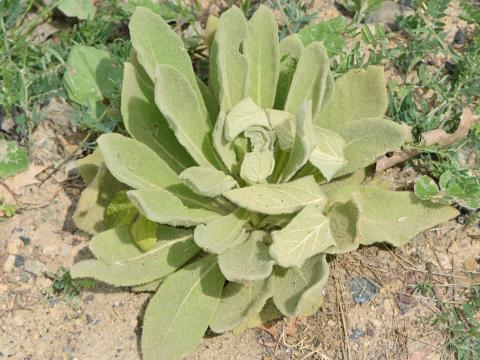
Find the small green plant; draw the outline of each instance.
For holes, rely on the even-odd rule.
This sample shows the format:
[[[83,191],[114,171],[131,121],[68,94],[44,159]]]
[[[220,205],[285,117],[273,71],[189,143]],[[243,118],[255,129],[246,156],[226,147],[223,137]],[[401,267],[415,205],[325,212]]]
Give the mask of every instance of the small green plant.
[[[456,216],[458,211],[451,207],[420,200],[411,192],[388,191],[369,182],[366,171],[380,156],[400,148],[408,138],[404,128],[384,117],[387,106],[387,93],[382,68],[375,66],[350,71],[334,81],[326,48],[317,40],[304,44],[297,34],[279,40],[277,23],[271,11],[261,5],[248,22],[240,9],[233,7],[220,17],[211,48],[209,86],[205,85],[195,74],[183,42],[160,16],[145,8],[137,8],[130,22],[130,34],[134,51],[124,67],[121,110],[125,127],[131,137],[115,134],[105,134],[99,137],[97,151],[78,162],[78,168],[87,185],[82,195],[75,216],[76,225],[94,235],[89,247],[97,259],[78,262],[71,270],[72,278],[93,278],[117,286],[135,286],[149,284],[158,289],[148,304],[144,318],[141,344],[144,359],[180,359],[195,348],[208,328],[217,333],[254,326],[273,318],[313,314],[323,302],[323,291],[329,272],[326,255],[354,251],[358,246],[384,242],[397,246],[403,245],[420,232]]]
[[[66,298],[71,299],[77,296],[84,290],[89,289],[94,287],[95,281],[91,279],[72,279],[69,271],[63,267],[61,267],[54,273],[47,273],[47,275],[53,282],[51,286],[47,291],[47,296],[61,296]]]
[[[443,310],[440,314],[436,315],[433,319],[434,324],[439,325],[447,339],[446,344],[455,354],[458,360],[470,360],[480,358],[480,288],[477,284],[469,289],[469,297],[466,302],[458,306],[447,305],[443,305]]]
[[[0,138],[0,178],[8,177],[24,170],[28,167],[29,162],[28,155],[27,151],[19,146],[16,142],[12,141],[8,141]]]
[[[12,204],[6,203],[4,198],[1,195],[0,197],[0,217],[2,217],[9,218],[14,216],[17,211],[17,210],[16,206]]]

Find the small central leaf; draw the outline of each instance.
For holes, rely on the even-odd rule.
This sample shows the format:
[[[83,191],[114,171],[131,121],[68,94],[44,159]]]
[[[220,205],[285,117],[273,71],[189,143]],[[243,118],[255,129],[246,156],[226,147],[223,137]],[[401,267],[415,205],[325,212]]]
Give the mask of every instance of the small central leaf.
[[[259,184],[243,188],[230,190],[224,193],[225,197],[239,206],[254,212],[271,215],[292,213],[300,210],[307,205],[315,205],[322,206],[326,203],[326,199],[319,186],[312,175],[291,182],[280,184]]]

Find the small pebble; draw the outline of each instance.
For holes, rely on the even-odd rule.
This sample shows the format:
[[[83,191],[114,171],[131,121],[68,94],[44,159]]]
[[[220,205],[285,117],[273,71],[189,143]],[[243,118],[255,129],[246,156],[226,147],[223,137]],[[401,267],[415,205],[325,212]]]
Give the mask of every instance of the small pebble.
[[[331,327],[332,327],[336,326],[336,322],[332,320],[328,320],[327,325]]]
[[[13,255],[9,255],[6,260],[3,266],[3,269],[5,273],[11,272],[12,268],[13,269],[15,262],[15,256]]]
[[[89,294],[87,295],[83,298],[83,302],[86,304],[87,304],[93,301],[94,300],[94,296],[93,294]]]
[[[25,271],[26,271],[33,274],[37,276],[39,276],[43,273],[45,266],[45,264],[38,260],[27,260],[24,267]]]
[[[24,266],[25,262],[25,258],[23,256],[17,255],[15,257],[14,266],[16,267],[20,267]]]
[[[351,340],[355,340],[359,338],[364,336],[365,334],[365,333],[362,329],[356,328],[352,330],[352,332],[349,337]]]
[[[454,43],[455,44],[460,45],[464,44],[466,39],[465,32],[461,29],[460,29],[455,33],[453,41]]]
[[[378,293],[378,289],[376,285],[369,279],[365,277],[358,277],[353,279],[350,283],[350,288],[352,295],[353,300],[355,303],[362,304],[366,303],[375,297]]]
[[[25,246],[26,246],[30,245],[31,241],[31,238],[26,236],[21,235],[20,237],[19,237],[21,241],[22,241]]]

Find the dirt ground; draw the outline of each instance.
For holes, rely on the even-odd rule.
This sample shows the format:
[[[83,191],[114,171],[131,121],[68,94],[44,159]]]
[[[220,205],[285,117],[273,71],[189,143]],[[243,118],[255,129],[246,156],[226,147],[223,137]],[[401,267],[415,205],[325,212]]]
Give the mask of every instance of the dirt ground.
[[[47,295],[53,282],[45,274],[57,271],[60,266],[68,267],[86,255],[89,236],[74,227],[71,217],[83,185],[75,171],[73,161],[68,161],[54,174],[42,183],[41,179],[72,153],[85,135],[74,130],[68,105],[54,99],[45,111],[47,115],[32,135],[32,164],[28,171],[5,181],[12,194],[2,186],[0,192],[18,203],[22,209],[15,216],[0,223],[0,359],[42,360],[139,359],[139,339],[141,314],[150,295],[99,285],[70,300]],[[458,303],[463,299],[465,286],[480,282],[480,227],[452,221],[424,233],[403,248],[395,249],[383,245],[366,247],[352,253],[330,258],[331,276],[325,292],[325,304],[318,313],[308,318],[285,319],[239,334],[228,334],[206,338],[194,353],[189,356],[189,360],[266,359],[408,359],[412,360],[452,358],[445,347],[442,333],[431,325],[429,317],[442,310],[440,303]],[[350,284],[359,277],[369,278],[378,292],[363,304],[354,303]],[[399,187],[411,187],[416,174],[409,171],[393,170],[385,175]],[[433,283],[433,293],[426,296],[414,291],[414,286],[424,281]],[[336,16],[335,11],[328,0],[329,8],[320,8],[322,17]]]

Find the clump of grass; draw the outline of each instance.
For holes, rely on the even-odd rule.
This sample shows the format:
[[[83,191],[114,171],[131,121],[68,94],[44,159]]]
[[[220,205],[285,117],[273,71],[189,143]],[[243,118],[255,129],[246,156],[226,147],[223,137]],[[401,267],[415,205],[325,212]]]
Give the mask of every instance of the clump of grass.
[[[447,339],[445,345],[454,352],[458,360],[465,360],[480,359],[480,284],[469,288],[469,295],[466,302],[458,306],[444,306],[442,312],[433,318],[433,322],[445,335]]]

